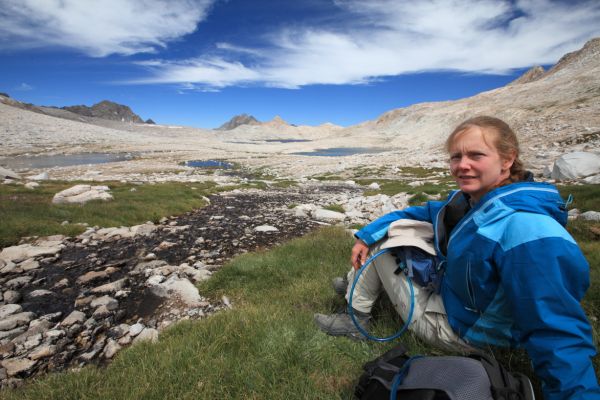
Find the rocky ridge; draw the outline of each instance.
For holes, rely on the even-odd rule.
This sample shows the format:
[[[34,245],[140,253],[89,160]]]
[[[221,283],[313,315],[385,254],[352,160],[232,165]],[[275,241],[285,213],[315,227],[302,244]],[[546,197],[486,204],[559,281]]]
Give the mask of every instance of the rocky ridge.
[[[62,107],[62,109],[77,114],[88,117],[119,121],[129,123],[144,123],[144,121],[127,106],[119,104],[106,100],[104,100],[90,107],[83,105],[70,106]]]

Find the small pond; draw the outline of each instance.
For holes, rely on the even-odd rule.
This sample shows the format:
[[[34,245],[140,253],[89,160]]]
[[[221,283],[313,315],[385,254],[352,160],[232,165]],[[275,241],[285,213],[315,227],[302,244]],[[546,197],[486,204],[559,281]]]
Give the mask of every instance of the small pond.
[[[133,159],[134,155],[130,153],[81,153],[79,154],[40,155],[38,156],[20,156],[0,158],[0,164],[10,169],[23,169],[44,168],[61,167],[78,165],[97,164],[113,162],[125,161]]]
[[[344,148],[332,148],[318,149],[313,151],[307,152],[299,152],[291,153],[296,155],[317,156],[322,156],[337,157],[353,155],[357,154],[378,153],[385,151],[384,149],[374,148],[348,147]]]
[[[269,140],[265,140],[265,142],[271,142],[286,143],[305,142],[309,142],[312,140],[304,139],[267,139]]]
[[[226,162],[218,160],[191,160],[184,163],[185,166],[199,168],[217,168],[230,169],[235,166],[231,163]]]

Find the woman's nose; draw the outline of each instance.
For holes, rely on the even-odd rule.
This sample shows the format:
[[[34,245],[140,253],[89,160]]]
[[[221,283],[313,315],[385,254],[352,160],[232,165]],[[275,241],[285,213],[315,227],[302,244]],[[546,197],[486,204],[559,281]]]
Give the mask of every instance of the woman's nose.
[[[462,170],[470,168],[470,165],[468,157],[463,156],[458,160],[456,165],[457,169],[461,169]]]

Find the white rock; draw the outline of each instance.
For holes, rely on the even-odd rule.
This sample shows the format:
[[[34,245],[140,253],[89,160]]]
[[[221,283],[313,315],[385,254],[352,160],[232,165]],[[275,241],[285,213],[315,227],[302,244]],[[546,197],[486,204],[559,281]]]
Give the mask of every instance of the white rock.
[[[37,246],[29,244],[20,245],[4,248],[0,254],[0,259],[7,261],[13,261],[24,260],[35,257],[53,255],[59,253],[64,246],[63,244],[48,246]]]
[[[322,209],[317,209],[314,213],[314,218],[318,220],[325,221],[342,221],[346,218],[345,214],[338,212],[330,210]]]
[[[13,171],[10,170],[2,167],[0,167],[0,178],[5,179],[9,179],[16,180],[21,179],[19,175]]]
[[[590,175],[600,174],[600,156],[594,153],[582,152],[574,152],[572,153],[564,154],[555,161],[551,176],[552,179],[563,180],[582,178],[586,177]]]
[[[37,175],[27,177],[28,180],[47,180],[49,179],[49,175],[48,172],[43,172]]]
[[[197,306],[201,303],[202,299],[195,285],[192,284],[188,279],[182,278],[172,275],[165,282],[155,287],[163,290],[153,291],[156,295],[163,297],[169,297],[176,296],[187,305],[191,307]]]
[[[0,306],[0,320],[1,320],[11,315],[18,313],[22,311],[22,306],[17,304],[8,304]]]
[[[92,200],[101,200],[105,201],[114,199],[108,191],[110,189],[106,186],[76,185],[54,195],[52,202],[54,204],[60,204],[64,203],[71,204],[83,204]]]
[[[13,290],[23,286],[25,286],[32,280],[32,276],[19,276],[21,277],[14,278],[7,281],[4,285],[8,288],[13,289]]]
[[[108,310],[115,310],[118,306],[118,301],[115,299],[109,296],[105,295],[94,299],[91,301],[90,305],[92,308],[96,308],[102,306],[106,306]]]
[[[45,337],[52,341],[58,339],[66,335],[65,331],[57,329],[53,329],[46,332],[44,334]]]
[[[145,329],[144,325],[138,322],[138,323],[131,325],[129,329],[129,336],[134,337],[136,336],[143,331],[144,327]]]
[[[27,260],[26,260],[19,264],[19,267],[23,269],[23,271],[27,271],[37,269],[40,267],[39,262],[32,258]]]
[[[159,334],[158,330],[157,330],[153,328],[144,328],[133,340],[133,344],[138,343],[142,341],[149,341],[153,343],[157,342],[158,340]]]
[[[33,190],[34,189],[40,186],[39,183],[35,182],[29,182],[24,185],[25,188]]]
[[[373,189],[376,190],[380,189],[380,185],[378,183],[374,182],[369,185],[368,186],[369,189]]]
[[[61,322],[61,325],[67,327],[74,325],[76,323],[83,323],[86,319],[86,317],[84,313],[80,311],[76,310],[75,310]]]
[[[295,207],[294,210],[294,216],[302,218],[307,218],[309,215],[303,209],[299,207]]]
[[[586,183],[591,184],[600,184],[600,174],[596,174],[596,175],[589,176],[582,180]]]
[[[588,212],[581,213],[579,216],[580,220],[581,219],[592,221],[600,221],[600,212],[594,211],[586,211]]]
[[[35,315],[33,312],[21,312],[19,313],[13,314],[4,318],[0,322],[0,330],[5,331],[13,329],[20,326],[28,325],[30,321],[34,319]]]
[[[128,280],[127,278],[124,278],[119,280],[112,282],[96,287],[91,290],[92,293],[111,293],[116,292],[122,289],[126,284]]]
[[[21,295],[19,292],[12,290],[8,290],[3,293],[4,301],[6,304],[16,303],[21,299]]]
[[[103,354],[103,358],[109,359],[113,358],[116,353],[121,349],[121,347],[115,340],[111,339],[109,339],[106,344]]]
[[[149,286],[153,286],[158,285],[163,282],[164,282],[166,278],[162,275],[152,275],[151,277],[146,280],[146,285]]]
[[[111,315],[111,312],[106,305],[101,305],[94,311],[92,315],[93,319],[98,320],[102,319]]]
[[[133,226],[130,229],[133,235],[138,236],[136,235],[145,236],[150,236],[154,231],[158,229],[159,228],[155,225],[151,223],[148,223],[144,224]]]
[[[10,358],[12,359],[3,360],[0,364],[6,369],[8,376],[14,376],[22,372],[30,370],[37,362],[37,361],[26,359],[28,358]]]
[[[48,290],[43,289],[39,289],[31,292],[27,295],[28,297],[33,298],[46,296],[53,295],[54,293]]]
[[[273,226],[267,225],[262,225],[254,228],[254,231],[257,232],[278,232],[279,230],[279,229]]]
[[[37,360],[42,358],[46,358],[56,354],[57,348],[55,345],[42,345],[30,352],[29,357],[29,358],[33,360]]]

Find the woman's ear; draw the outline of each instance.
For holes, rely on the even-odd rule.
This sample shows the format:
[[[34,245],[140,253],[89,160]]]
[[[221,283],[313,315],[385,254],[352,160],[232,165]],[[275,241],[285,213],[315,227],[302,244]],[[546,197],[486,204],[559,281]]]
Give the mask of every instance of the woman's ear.
[[[503,171],[508,170],[511,168],[516,158],[516,152],[514,152],[507,158],[503,158],[502,163],[502,169]]]

